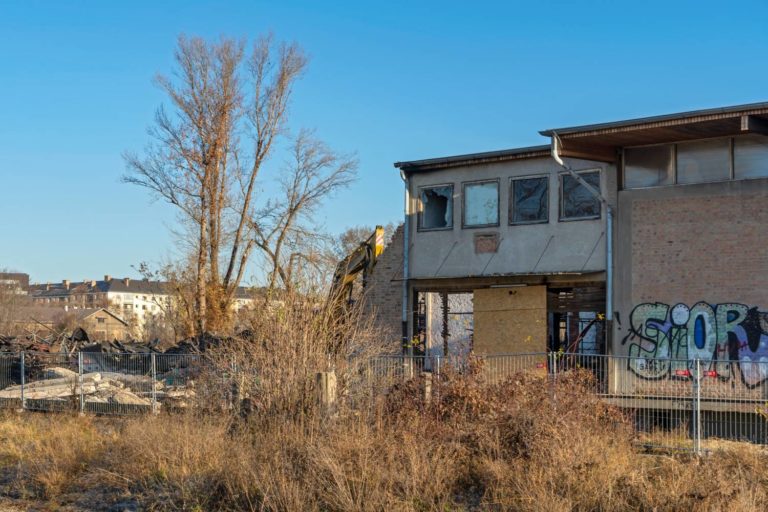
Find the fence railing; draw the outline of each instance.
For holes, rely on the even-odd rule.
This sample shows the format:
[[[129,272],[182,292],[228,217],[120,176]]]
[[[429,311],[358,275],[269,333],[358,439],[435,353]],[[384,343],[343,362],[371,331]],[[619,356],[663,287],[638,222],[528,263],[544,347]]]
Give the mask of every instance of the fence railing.
[[[386,387],[399,380],[412,378],[424,370],[430,372],[433,381],[449,368],[459,372],[470,371],[488,384],[496,384],[521,373],[541,376],[549,380],[554,389],[568,381],[558,378],[565,372],[577,370],[591,374],[588,390],[626,413],[632,423],[637,441],[645,446],[700,451],[717,446],[722,440],[743,441],[768,445],[768,361],[714,361],[679,359],[652,359],[604,355],[551,353],[476,355],[461,358],[437,356],[391,356],[372,360],[369,373],[378,388]]]
[[[95,352],[79,352],[71,354],[24,352],[9,354],[0,354],[0,408],[53,412],[73,411],[121,415],[154,412],[167,408],[183,407],[194,395],[193,378],[200,373],[201,361],[199,355],[157,354],[115,354]]]
[[[487,385],[497,384],[513,376],[524,374],[547,379],[547,385],[555,391],[570,381],[560,378],[564,373],[577,370],[590,375],[588,392],[623,410],[631,420],[637,441],[645,445],[701,451],[715,445],[723,439],[768,444],[768,361],[715,361],[675,359],[659,359],[551,352],[543,353],[455,356],[391,356],[374,358],[366,363],[364,381],[356,380],[354,386],[363,383],[375,394],[384,392],[399,383],[428,374],[431,388],[438,392],[441,379],[450,372],[470,373]],[[205,368],[203,357],[193,354],[114,354],[95,352],[81,352],[70,354],[26,352],[0,355],[0,407],[36,411],[70,411],[120,415],[146,413],[183,408],[195,399],[196,390],[209,397],[208,391],[195,388]],[[226,376],[220,376],[222,380],[202,382],[220,387],[225,394],[229,391]],[[226,374],[238,373],[233,366]]]

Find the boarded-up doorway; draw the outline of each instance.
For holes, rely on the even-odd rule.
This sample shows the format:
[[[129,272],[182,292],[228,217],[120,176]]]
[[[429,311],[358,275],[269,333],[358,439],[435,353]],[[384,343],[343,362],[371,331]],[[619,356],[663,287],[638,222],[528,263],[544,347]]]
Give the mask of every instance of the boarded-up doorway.
[[[474,290],[474,353],[481,354],[523,353],[542,352],[546,350],[547,330],[547,299],[546,286],[516,286],[512,287],[487,288]]]

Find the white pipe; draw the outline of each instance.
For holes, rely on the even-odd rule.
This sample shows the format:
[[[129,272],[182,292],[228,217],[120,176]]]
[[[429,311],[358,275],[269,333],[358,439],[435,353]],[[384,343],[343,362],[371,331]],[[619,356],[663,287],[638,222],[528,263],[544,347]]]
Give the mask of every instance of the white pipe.
[[[404,205],[403,249],[403,270],[402,293],[402,343],[403,347],[408,347],[408,351],[409,355],[413,355],[413,348],[410,342],[409,329],[408,325],[409,281],[409,257],[410,235],[410,194],[408,176],[402,169],[399,174],[404,183],[405,192]]]
[[[606,221],[606,321],[612,321],[613,317],[613,225],[614,209],[604,196],[597,190],[589,184],[568,165],[563,160],[560,154],[562,143],[557,133],[552,132],[551,141],[552,139],[551,154],[552,158],[606,207],[607,214]]]

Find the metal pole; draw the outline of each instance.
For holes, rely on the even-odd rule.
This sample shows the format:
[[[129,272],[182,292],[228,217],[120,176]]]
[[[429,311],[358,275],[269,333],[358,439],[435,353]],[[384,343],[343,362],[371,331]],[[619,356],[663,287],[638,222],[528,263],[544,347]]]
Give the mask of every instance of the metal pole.
[[[409,355],[413,356],[413,348],[409,326],[409,304],[410,300],[409,279],[410,221],[410,193],[409,180],[407,174],[401,170],[400,174],[404,184],[404,214],[403,237],[403,271],[402,294],[402,316],[401,320],[402,324],[402,340],[403,346]]]
[[[606,207],[606,276],[606,321],[609,326],[613,319],[613,268],[612,264],[613,254],[613,238],[612,230],[614,213],[614,209],[610,203],[600,192],[588,183],[576,172],[568,165],[564,162],[560,155],[560,151],[562,143],[557,133],[552,132],[551,139],[552,139],[551,154],[554,160],[564,169],[583,187]]]
[[[21,382],[21,407],[23,411],[26,407],[25,392],[25,352],[21,351],[20,368],[21,372],[20,376]]]
[[[694,395],[693,399],[694,401],[693,416],[694,430],[694,452],[697,456],[701,454],[701,416],[700,412],[701,398],[701,391],[700,380],[701,374],[700,363],[701,363],[700,359],[695,359],[695,372],[693,386],[694,384]]]
[[[152,413],[155,414],[157,413],[157,401],[156,390],[157,386],[156,361],[156,355],[153,351],[150,356],[151,358],[151,368],[152,378],[151,387]]]
[[[84,405],[85,403],[83,385],[83,363],[82,352],[78,352],[78,380],[79,392],[80,412],[83,413],[84,411]]]

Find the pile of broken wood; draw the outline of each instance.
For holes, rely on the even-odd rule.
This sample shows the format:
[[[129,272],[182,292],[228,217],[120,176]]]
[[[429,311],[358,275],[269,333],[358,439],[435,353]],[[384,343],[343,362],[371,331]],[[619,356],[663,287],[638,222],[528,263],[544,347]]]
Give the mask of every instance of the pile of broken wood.
[[[93,404],[109,404],[119,406],[134,406],[151,408],[153,396],[156,400],[156,407],[165,402],[169,408],[182,408],[187,406],[190,399],[194,397],[193,382],[188,382],[186,386],[167,386],[162,382],[143,375],[134,375],[110,372],[97,372],[85,373],[79,378],[78,373],[65,368],[51,367],[44,370],[40,379],[27,383],[23,386],[16,385],[0,390],[0,399],[32,400],[49,401],[62,403],[79,401],[82,395],[84,405]]]

